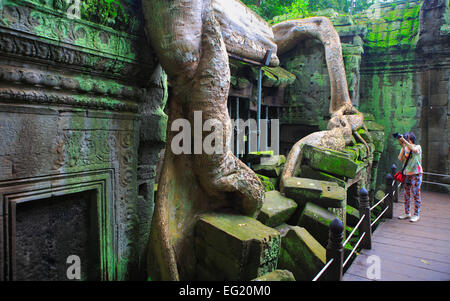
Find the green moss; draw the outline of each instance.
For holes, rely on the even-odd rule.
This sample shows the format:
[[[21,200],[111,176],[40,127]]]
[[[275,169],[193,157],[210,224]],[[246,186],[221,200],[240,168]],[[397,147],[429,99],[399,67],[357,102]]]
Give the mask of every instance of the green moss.
[[[260,179],[265,188],[265,190],[266,192],[275,190],[276,180],[277,179],[272,179],[268,177],[258,174],[257,175]]]

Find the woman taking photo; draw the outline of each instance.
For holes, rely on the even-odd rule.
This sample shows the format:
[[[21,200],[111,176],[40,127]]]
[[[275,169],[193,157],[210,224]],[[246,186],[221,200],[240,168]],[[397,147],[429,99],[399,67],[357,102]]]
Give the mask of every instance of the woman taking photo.
[[[411,222],[415,222],[419,220],[420,216],[419,217],[421,205],[420,189],[422,181],[422,176],[423,170],[421,165],[422,161],[422,150],[420,145],[415,145],[415,140],[416,138],[413,132],[411,132],[406,134],[398,140],[402,148],[398,157],[399,161],[407,162],[403,172],[405,176],[404,187],[405,188],[404,197],[405,213],[397,217],[400,219],[404,219],[409,218]],[[411,193],[414,200],[415,206],[414,216],[411,216],[410,209]]]

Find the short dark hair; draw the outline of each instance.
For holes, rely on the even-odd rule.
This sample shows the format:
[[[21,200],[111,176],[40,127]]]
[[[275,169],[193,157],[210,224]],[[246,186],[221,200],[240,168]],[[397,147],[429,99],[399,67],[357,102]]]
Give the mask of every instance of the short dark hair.
[[[408,132],[406,132],[403,134],[403,138],[406,140],[408,140],[410,137]]]
[[[414,133],[413,132],[410,132],[408,133],[409,139],[414,145],[416,138],[416,137]]]

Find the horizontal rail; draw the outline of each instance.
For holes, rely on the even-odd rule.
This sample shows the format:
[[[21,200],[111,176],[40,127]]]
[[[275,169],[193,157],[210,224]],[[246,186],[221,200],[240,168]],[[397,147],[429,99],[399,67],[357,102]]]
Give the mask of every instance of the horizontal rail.
[[[432,175],[446,177],[450,177],[450,175],[440,174],[433,173],[427,172],[423,172],[423,174],[427,174]]]
[[[319,279],[320,277],[325,271],[334,260],[333,257],[322,269],[315,277],[312,281],[317,281],[318,277]]]
[[[422,183],[434,184],[437,185],[446,186],[450,186],[449,184],[440,183],[427,181],[422,181]]]
[[[343,244],[345,246],[350,239],[361,223],[365,217],[365,213],[360,219],[356,226],[355,226],[353,230]]]
[[[371,227],[378,221],[387,210],[390,206],[389,204],[385,209],[374,221],[374,222],[371,223]]]
[[[361,236],[360,238],[352,250],[352,251],[346,259],[344,263],[343,262],[343,267],[345,267],[345,266],[355,251],[358,246],[362,240],[366,233],[365,231]]]
[[[377,206],[384,201],[389,194],[386,194],[380,201],[370,208],[370,212],[371,211]]]

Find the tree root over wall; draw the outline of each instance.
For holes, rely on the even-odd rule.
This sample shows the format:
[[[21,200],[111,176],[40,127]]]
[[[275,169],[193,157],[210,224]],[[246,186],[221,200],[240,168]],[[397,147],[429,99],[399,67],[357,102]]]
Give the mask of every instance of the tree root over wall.
[[[328,131],[314,133],[298,142],[289,154],[284,177],[291,174],[301,155],[301,143],[311,143],[342,150],[351,138],[352,132],[363,124],[363,117],[352,106],[349,97],[339,37],[328,19],[319,17],[302,20],[287,21],[273,26],[274,42],[272,31],[268,25],[239,1],[231,0],[232,5],[219,5],[210,0],[144,0],[143,5],[147,35],[160,63],[166,72],[173,88],[169,97],[169,118],[165,157],[157,193],[154,216],[152,220],[149,246],[148,271],[152,280],[185,280],[194,279],[195,267],[194,244],[194,226],[200,213],[215,211],[228,211],[256,217],[263,203],[264,187],[255,173],[230,152],[231,124],[227,109],[227,101],[230,82],[230,74],[227,51],[256,59],[262,60],[267,48],[279,53],[294,47],[298,40],[306,37],[320,39],[325,46],[327,63],[330,75],[332,94],[330,109],[332,116]],[[213,119],[223,130],[222,134],[223,154],[187,154],[175,155],[171,150],[171,143],[174,136],[170,130],[173,121],[179,118],[186,118],[193,125],[194,111],[202,111],[203,120]],[[236,6],[242,6],[243,15],[251,14],[256,21],[250,26],[247,19],[236,19]],[[271,61],[273,66],[279,62],[275,54]],[[250,45],[250,49],[242,46],[242,41]],[[234,11],[227,11],[227,7],[234,7]],[[246,42],[243,37],[252,37]]]

